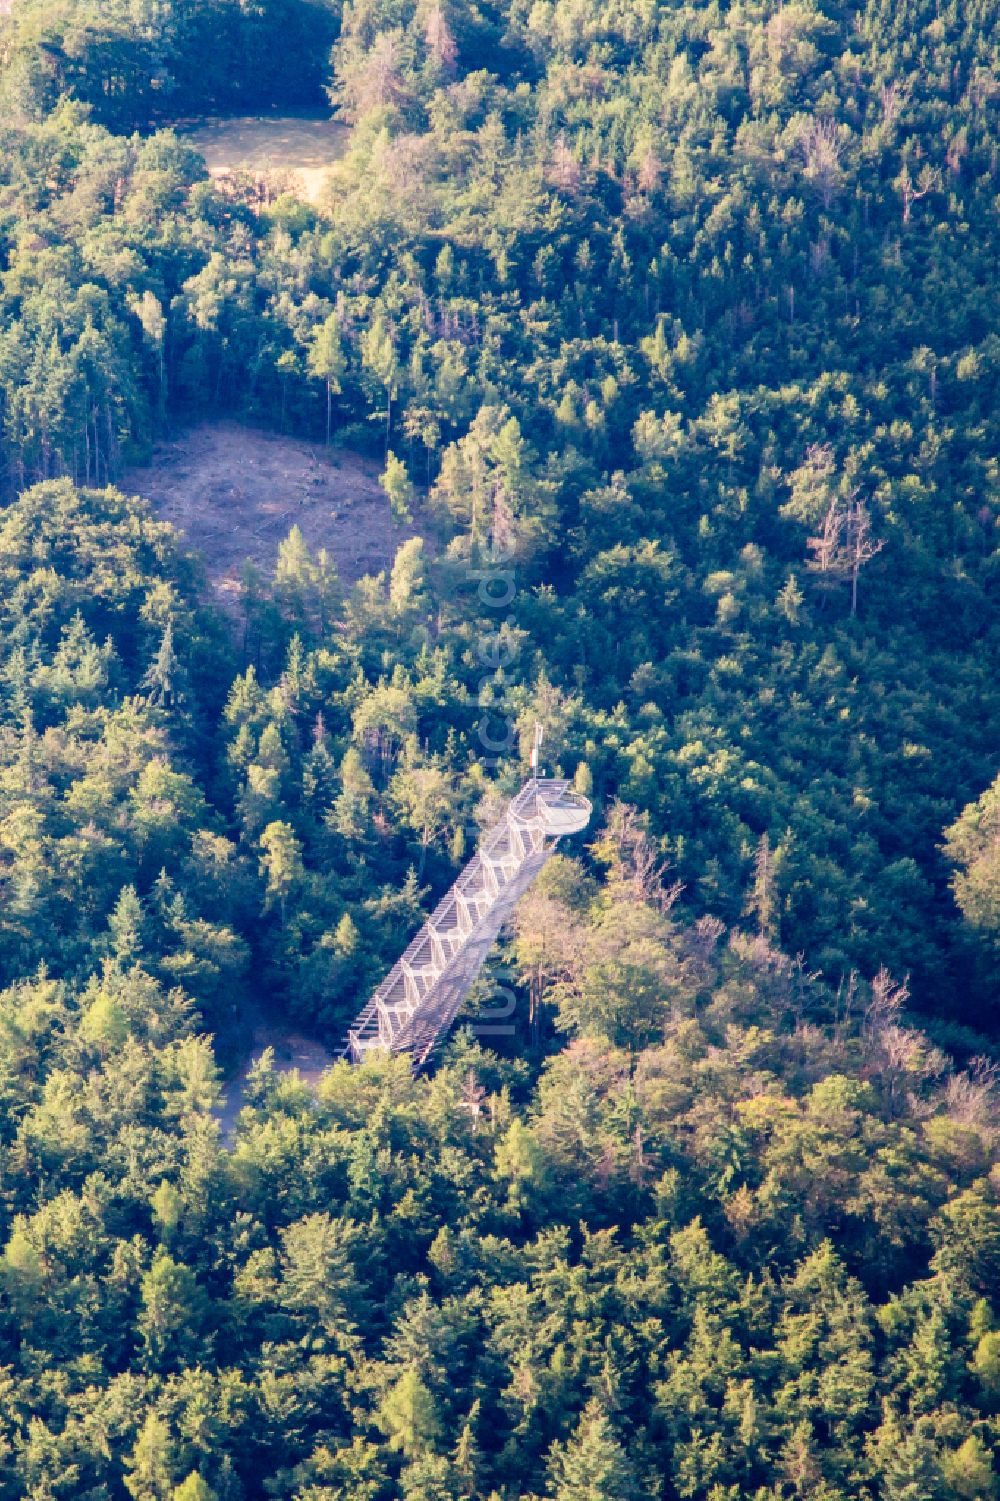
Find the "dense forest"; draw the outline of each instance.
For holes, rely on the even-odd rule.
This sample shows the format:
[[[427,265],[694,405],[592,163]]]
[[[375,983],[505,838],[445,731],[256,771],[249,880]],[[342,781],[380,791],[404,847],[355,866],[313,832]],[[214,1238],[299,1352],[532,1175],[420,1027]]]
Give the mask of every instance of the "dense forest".
[[[530,1501],[989,1501],[1000,1496],[1000,461],[997,442],[1000,17],[989,3],[592,0],[15,0],[0,20],[0,1407],[0,1501]],[[466,1020],[431,1071],[414,1078],[405,1058],[336,1065],[315,1090],[261,1059],[231,1139],[217,1120],[221,1088],[260,1012],[333,1043],[519,782],[536,722],[549,764],[595,801],[593,829],[550,861],[491,960]],[[199,558],[120,481],[163,434],[218,413],[376,457],[401,538],[391,569],[352,585],[292,527],[270,575],[247,568],[236,621],[216,608]],[[321,107],[352,127],[320,205],[256,180],[213,182],[183,128],[193,114]],[[508,1028],[475,1024],[511,993]]]

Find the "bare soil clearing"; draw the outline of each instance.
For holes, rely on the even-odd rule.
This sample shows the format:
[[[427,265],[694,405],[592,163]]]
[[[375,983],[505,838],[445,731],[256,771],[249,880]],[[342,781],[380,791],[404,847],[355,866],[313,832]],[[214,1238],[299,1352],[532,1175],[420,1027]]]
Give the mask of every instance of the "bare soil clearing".
[[[223,1144],[230,1147],[234,1140],[239,1115],[245,1104],[245,1084],[253,1068],[268,1048],[273,1052],[272,1066],[276,1074],[295,1073],[306,1087],[315,1088],[325,1071],[337,1061],[334,1053],[317,1042],[297,1032],[272,1023],[261,1021],[254,1029],[250,1054],[223,1089],[221,1102],[215,1114],[221,1128]]]
[[[328,170],[346,151],[349,127],[333,120],[290,117],[271,118],[242,117],[209,120],[187,132],[186,137],[205,158],[210,174],[219,178],[240,170],[263,175],[289,176],[293,189],[312,204],[319,202]]]
[[[122,488],[149,499],[160,518],[171,523],[202,558],[221,605],[231,613],[238,611],[243,565],[248,558],[268,577],[272,573],[280,543],[297,524],[312,549],[328,548],[345,583],[389,567],[399,545],[413,531],[393,525],[388,502],[379,482],[380,465],[365,456],[245,427],[235,422],[215,422],[194,427],[175,439],[158,444],[150,464],[127,472]]]

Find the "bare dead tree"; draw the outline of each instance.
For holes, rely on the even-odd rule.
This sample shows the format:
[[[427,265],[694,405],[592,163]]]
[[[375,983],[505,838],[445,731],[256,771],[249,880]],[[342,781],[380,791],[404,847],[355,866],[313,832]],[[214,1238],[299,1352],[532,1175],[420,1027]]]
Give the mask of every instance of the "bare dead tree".
[[[824,209],[829,211],[834,193],[841,179],[842,139],[839,126],[835,120],[814,118],[808,121],[800,137],[800,142],[805,164],[805,176],[816,185],[820,193]]]
[[[470,1068],[463,1082],[457,1108],[467,1113],[472,1120],[478,1120],[482,1114],[484,1103],[487,1098],[487,1092],[478,1079],[474,1071]]]
[[[895,1077],[911,1061],[913,1034],[900,1025],[900,1019],[909,996],[907,980],[896,982],[886,967],[882,966],[872,981],[870,995],[863,1015],[861,1031],[863,1054],[868,1072],[890,1077],[889,1084],[890,1098],[895,1094]]]
[[[821,971],[806,969],[804,954],[800,952],[795,955],[791,975],[791,984],[796,1030],[799,1031],[805,1025],[804,1016],[809,1003],[811,990],[821,978]]]
[[[888,1026],[896,1024],[909,996],[907,980],[896,982],[884,964],[877,973],[872,982],[870,995],[865,1009],[862,1024],[862,1038],[870,1045]]]
[[[945,1056],[932,1048],[928,1048],[924,1035],[910,1028],[890,1025],[880,1034],[878,1067],[874,1070],[882,1079],[892,1113],[897,1111],[902,1084],[908,1078],[917,1083],[924,1082],[943,1066]],[[914,1096],[909,1094],[909,1107],[912,1113],[917,1110],[917,1102]]]
[[[560,133],[553,147],[548,170],[549,179],[556,187],[572,194],[578,189],[582,176],[580,164],[568,144],[564,133]]]
[[[424,33],[425,41],[429,51],[441,69],[450,72],[454,67],[457,57],[458,49],[440,5],[434,5],[428,13]]]
[[[753,880],[744,905],[744,912],[756,917],[759,939],[766,940],[772,935],[775,899],[774,887],[775,861],[771,848],[769,836],[766,831],[760,838],[753,862]]]
[[[894,184],[901,196],[903,203],[903,212],[902,221],[904,225],[909,225],[913,204],[926,196],[939,185],[939,176],[937,171],[926,165],[921,168],[915,182],[912,177],[908,165],[904,165]]]
[[[968,136],[966,128],[963,126],[951,137],[946,154],[946,161],[949,171],[955,176],[960,174],[962,161],[968,152]]]
[[[628,1174],[631,1181],[641,1186],[647,1182],[655,1165],[655,1158],[646,1152],[641,1124],[637,1124],[632,1137],[632,1149],[629,1162]]]
[[[788,43],[796,39],[799,29],[799,17],[791,14],[782,7],[769,18],[765,29],[768,55],[779,68],[788,51]]]
[[[654,192],[659,185],[662,169],[661,164],[652,147],[648,146],[639,161],[636,181],[639,191],[646,194]]]
[[[583,930],[563,901],[537,886],[529,890],[516,909],[514,917],[515,950],[519,982],[529,987],[529,1024],[533,1040],[537,1045],[541,1005],[547,991],[558,982],[567,983],[580,966],[585,940]]]
[[[806,565],[810,570],[824,576],[835,575],[843,551],[842,542],[845,524],[845,514],[840,496],[835,496],[830,502],[819,531],[807,539],[807,549],[813,554]]]
[[[974,67],[971,71],[968,89],[968,96],[970,100],[977,109],[981,109],[984,105],[994,98],[1000,89],[1000,83],[997,79],[993,68],[981,65]]]
[[[406,92],[403,82],[400,49],[400,33],[383,32],[378,35],[357,71],[345,84],[345,91],[356,115],[362,115],[375,108],[388,105],[398,105],[403,102]]]
[[[879,553],[885,545],[885,540],[873,537],[870,513],[861,500],[854,499],[849,507],[846,526],[847,538],[846,551],[850,569],[851,591],[851,617],[856,616],[859,578],[862,567]]]
[[[870,512],[853,488],[847,498],[836,494],[830,503],[819,531],[807,540],[807,548],[813,554],[806,565],[826,582],[849,581],[851,590],[851,616],[856,616],[859,579],[862,568],[883,549],[885,541],[874,537]]]
[[[897,982],[883,965],[875,976],[863,1018],[861,1035],[865,1074],[880,1081],[891,1110],[895,1113],[903,1080],[909,1078],[918,1082],[942,1070],[944,1057],[931,1047],[922,1034],[901,1024],[901,1019],[909,993],[906,981]]]
[[[906,96],[906,91],[898,80],[894,79],[879,85],[879,99],[882,113],[881,128],[886,135],[893,127],[899,115]]]
[[[830,236],[822,233],[810,246],[810,263],[814,276],[818,276],[822,274],[824,268],[830,260]]]
[[[1000,1118],[1000,1064],[985,1056],[972,1058],[967,1069],[951,1076],[947,1082],[944,1095],[946,1112],[951,1119],[965,1125],[985,1127],[995,1132]]]
[[[858,993],[858,973],[852,970],[841,976],[836,995],[834,1017],[834,1035],[838,1042],[842,1042],[846,1033],[850,1029],[855,1012]]]
[[[700,960],[707,961],[715,951],[726,930],[724,921],[711,915],[704,915],[695,922],[692,928],[687,930],[686,938],[689,949]]]
[[[513,553],[516,537],[516,530],[513,510],[509,496],[502,479],[498,476],[493,487],[492,504],[491,533],[494,555],[508,557]]]
[[[665,913],[675,904],[683,888],[679,881],[668,885],[665,879],[668,864],[660,858],[656,845],[648,831],[648,818],[633,806],[616,800],[609,811],[605,840],[612,857],[612,864],[616,874],[636,901],[649,902]]]

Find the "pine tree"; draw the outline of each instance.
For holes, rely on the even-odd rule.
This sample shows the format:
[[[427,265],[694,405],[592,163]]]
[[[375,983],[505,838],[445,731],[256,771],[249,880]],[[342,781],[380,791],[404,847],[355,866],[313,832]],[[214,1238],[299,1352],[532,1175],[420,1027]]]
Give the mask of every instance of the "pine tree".
[[[978,1435],[970,1434],[957,1449],[942,1456],[941,1462],[943,1475],[952,1495],[962,1501],[994,1501],[1000,1491],[991,1453]]]
[[[409,1458],[417,1456],[433,1446],[440,1434],[441,1427],[434,1398],[415,1367],[411,1367],[405,1371],[384,1398],[378,1413],[378,1422],[387,1436],[390,1447],[401,1452]]]
[[[875,1462],[880,1480],[880,1494],[887,1501],[940,1501],[943,1485],[932,1418],[919,1418],[913,1423],[906,1423],[900,1415],[888,1408],[881,1427],[869,1442],[869,1451]]]
[[[333,830],[344,839],[355,840],[362,838],[368,828],[375,791],[372,781],[365,768],[360,753],[351,746],[345,753],[340,769],[341,789],[334,802],[328,821]]]
[[[356,953],[360,940],[358,929],[350,914],[346,911],[339,920],[335,929],[333,942],[335,950],[341,957],[350,958]]]
[[[174,1489],[171,1494],[171,1501],[218,1501],[217,1493],[208,1485],[197,1471],[193,1471],[182,1484]]]
[[[324,733],[320,732],[314,736],[313,745],[303,761],[302,772],[302,802],[316,818],[322,818],[331,805],[334,797],[337,777],[336,768]]]
[[[125,1459],[126,1476],[125,1485],[134,1501],[162,1501],[170,1492],[175,1447],[171,1439],[166,1421],[155,1410],[149,1409],[131,1452]]]
[[[144,1343],[146,1365],[152,1371],[164,1370],[176,1361],[182,1363],[195,1359],[200,1348],[200,1332],[205,1310],[205,1298],[190,1268],[176,1261],[161,1248],[141,1282],[141,1309],[138,1321],[138,1329]]]
[[[129,885],[123,888],[109,922],[112,949],[116,962],[124,968],[137,960],[142,946],[143,908],[134,886]]]
[[[399,615],[411,614],[427,606],[427,578],[426,561],[423,541],[419,538],[411,538],[398,549],[390,575],[389,600],[392,610]]]
[[[795,573],[791,571],[777,597],[776,604],[780,613],[790,625],[796,626],[800,624],[805,596],[800,587]]]
[[[143,685],[146,689],[149,702],[170,711],[179,701],[179,666],[174,647],[173,624],[169,619],[163,632],[157,654],[143,680]]]
[[[266,879],[266,891],[265,912],[277,903],[280,911],[282,928],[287,924],[287,902],[291,893],[305,878],[301,845],[290,825],[282,821],[274,821],[263,830],[259,842],[261,851],[260,864],[261,873]]]
[[[469,1501],[477,1494],[479,1473],[481,1466],[481,1453],[475,1434],[480,1412],[480,1403],[478,1399],[474,1403],[453,1450],[452,1457],[452,1469],[457,1488],[458,1501]]]
[[[387,455],[385,469],[381,479],[381,485],[388,499],[393,520],[402,525],[412,520],[411,509],[415,491],[404,464],[391,452]]]
[[[286,621],[303,628],[310,625],[316,590],[316,565],[300,527],[296,523],[280,544],[274,571],[274,597]]]
[[[332,421],[332,396],[341,392],[343,378],[346,371],[346,360],[342,343],[339,318],[332,313],[314,330],[307,354],[307,365],[311,375],[324,381],[326,393],[326,445],[330,444]]]
[[[617,1438],[610,1420],[595,1397],[588,1403],[573,1437],[564,1445],[555,1445],[549,1464],[548,1494],[556,1501],[631,1501],[637,1494],[637,1487],[624,1450]]]
[[[365,368],[369,370],[384,389],[386,402],[385,450],[388,460],[392,417],[392,406],[396,395],[399,378],[399,363],[394,341],[395,330],[391,322],[386,319],[381,309],[377,309],[371,323],[362,337],[362,357]],[[387,43],[391,39],[387,32],[384,39]]]
[[[775,938],[777,925],[775,916],[776,896],[775,888],[776,860],[771,848],[769,836],[766,831],[760,838],[754,860],[752,885],[747,897],[744,910],[755,917],[757,921],[758,938],[763,942]]]

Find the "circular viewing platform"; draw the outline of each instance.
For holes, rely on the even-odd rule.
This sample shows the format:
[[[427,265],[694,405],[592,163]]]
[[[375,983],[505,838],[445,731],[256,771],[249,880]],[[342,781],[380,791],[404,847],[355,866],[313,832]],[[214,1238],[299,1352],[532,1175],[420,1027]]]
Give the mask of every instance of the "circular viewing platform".
[[[554,837],[561,837],[581,831],[589,823],[593,806],[587,798],[565,787],[549,798],[545,783],[541,783],[538,797],[539,813],[546,833]]]

